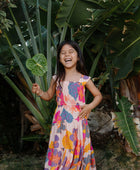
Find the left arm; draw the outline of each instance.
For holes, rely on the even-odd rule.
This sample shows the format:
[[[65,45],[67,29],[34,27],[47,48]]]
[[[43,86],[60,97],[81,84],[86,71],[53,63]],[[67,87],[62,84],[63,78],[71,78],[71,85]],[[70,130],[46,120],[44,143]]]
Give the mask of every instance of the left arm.
[[[92,81],[93,80],[89,80],[86,84],[86,87],[91,93],[94,97],[93,101],[91,103],[83,105],[82,107],[81,105],[81,111],[79,115],[80,118],[85,118],[86,116],[88,117],[92,109],[93,109],[101,102],[102,98],[102,96],[100,92],[96,87]]]

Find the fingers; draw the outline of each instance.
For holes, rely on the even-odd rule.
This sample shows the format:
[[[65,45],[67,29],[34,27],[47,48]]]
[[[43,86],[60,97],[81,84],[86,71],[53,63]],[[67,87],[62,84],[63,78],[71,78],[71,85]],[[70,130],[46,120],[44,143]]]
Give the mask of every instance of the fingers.
[[[91,111],[88,106],[87,104],[83,105],[81,107],[81,112],[79,114],[79,118],[81,119],[88,118],[89,115]]]
[[[79,115],[79,119],[80,117],[81,119],[86,117],[87,115],[86,109],[84,109],[85,107],[85,105],[82,105],[81,107],[81,111]]]
[[[35,82],[32,86],[32,92],[37,94],[38,95],[40,91],[40,86],[36,83]]]
[[[81,119],[85,118],[87,115],[85,112],[80,112],[79,117]]]

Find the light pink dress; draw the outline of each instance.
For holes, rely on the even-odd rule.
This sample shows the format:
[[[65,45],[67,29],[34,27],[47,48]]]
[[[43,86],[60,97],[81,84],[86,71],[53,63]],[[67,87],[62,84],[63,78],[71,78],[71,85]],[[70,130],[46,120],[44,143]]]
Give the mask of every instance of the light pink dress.
[[[86,118],[80,120],[78,116],[80,111],[80,106],[85,104],[85,86],[88,81],[91,78],[82,74],[78,82],[69,81],[65,81],[61,82],[61,86],[60,87],[57,81],[56,91],[56,95],[57,107],[53,118],[52,127],[51,131],[49,144],[45,163],[45,170],[96,170],[94,152],[93,148],[91,144],[90,134],[88,124],[88,122]]]

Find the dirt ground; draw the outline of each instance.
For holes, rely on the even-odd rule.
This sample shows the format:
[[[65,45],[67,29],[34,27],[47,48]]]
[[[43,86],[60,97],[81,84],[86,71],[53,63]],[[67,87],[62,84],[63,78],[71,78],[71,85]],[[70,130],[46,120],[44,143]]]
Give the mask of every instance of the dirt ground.
[[[94,147],[95,153],[96,162],[97,170],[139,170],[140,168],[140,157],[137,157],[132,154],[128,153],[126,153],[124,149],[118,141],[113,139],[113,140],[110,139],[107,144],[105,144],[101,146],[96,146]],[[45,159],[45,154],[35,154],[33,153],[29,155],[30,154],[19,154],[1,153],[0,156],[0,170],[43,170],[44,163]]]

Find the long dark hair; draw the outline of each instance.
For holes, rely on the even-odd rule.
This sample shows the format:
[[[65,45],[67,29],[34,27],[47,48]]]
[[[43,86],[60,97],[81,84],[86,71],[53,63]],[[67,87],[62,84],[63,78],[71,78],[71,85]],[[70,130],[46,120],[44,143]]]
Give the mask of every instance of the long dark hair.
[[[70,40],[66,40],[62,42],[61,42],[58,47],[57,50],[57,67],[56,82],[58,79],[59,83],[59,85],[61,80],[63,81],[65,78],[65,71],[64,67],[60,61],[60,53],[63,46],[67,44],[71,46],[77,51],[78,57],[79,60],[77,61],[76,70],[82,74],[87,74],[86,70],[84,66],[83,57],[81,50],[79,46],[75,41]]]

